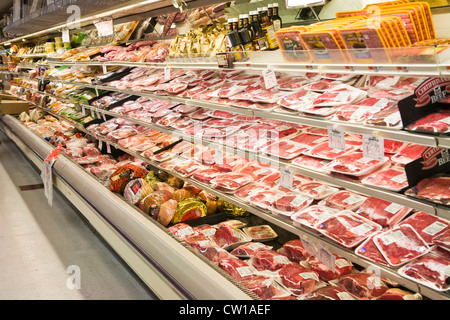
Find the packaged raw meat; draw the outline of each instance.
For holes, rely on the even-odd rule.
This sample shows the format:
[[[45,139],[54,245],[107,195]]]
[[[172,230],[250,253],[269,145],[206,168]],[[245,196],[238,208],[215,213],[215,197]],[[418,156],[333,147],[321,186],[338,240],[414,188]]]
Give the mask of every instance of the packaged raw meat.
[[[255,269],[248,265],[249,264],[245,261],[235,257],[226,258],[219,261],[219,267],[232,277],[239,282],[241,282],[246,279],[250,279],[257,275]]]
[[[340,210],[345,210],[352,211],[357,209],[367,198],[366,197],[349,191],[343,190],[335,193],[329,196],[322,200],[319,204],[321,205]]]
[[[291,140],[278,140],[280,141],[275,141],[271,143],[266,147],[262,148],[261,152],[286,160],[290,160],[300,155],[306,148],[304,145],[294,142]]]
[[[351,86],[344,84],[340,84],[326,91],[320,96],[313,100],[311,106],[320,107],[337,107],[345,105],[353,104],[366,97],[367,95],[366,91],[361,90]]]
[[[313,202],[312,198],[302,194],[291,192],[286,192],[279,197],[270,204],[269,210],[274,213],[285,216],[290,216],[298,212],[303,209],[309,205]]]
[[[215,233],[211,238],[218,246],[226,250],[231,250],[240,245],[251,241],[252,239],[239,229],[234,228],[227,224],[221,224],[217,229]]]
[[[169,150],[167,150],[151,156],[150,159],[151,159],[158,162],[162,162],[173,159],[174,158],[178,155],[177,154]]]
[[[341,84],[341,82],[330,79],[321,79],[312,82],[304,86],[303,89],[318,92],[325,92],[325,91],[333,88]]]
[[[261,103],[266,103],[275,104],[284,96],[284,92],[283,92],[276,90],[272,90],[260,89],[262,90],[257,90],[252,92],[253,96],[251,100],[254,102]]]
[[[438,291],[446,291],[450,289],[450,285],[448,282],[449,277],[450,256],[449,252],[437,249],[433,249],[432,251],[421,257],[412,261],[401,267],[398,271],[399,274],[405,277]]]
[[[300,89],[310,81],[306,78],[302,76],[294,76],[292,77],[288,77],[286,80],[282,81],[278,81],[278,86],[276,87],[280,90],[287,91],[295,91]]]
[[[338,286],[346,290],[359,298],[364,298],[373,299],[378,297],[384,294],[389,288],[385,282],[381,278],[377,276],[372,273],[360,272],[355,273],[350,273],[343,276],[337,281]]]
[[[356,211],[356,213],[366,218],[375,222],[383,227],[391,227],[395,225],[405,217],[412,209],[395,203],[374,197],[369,196],[359,207]]]
[[[337,149],[335,149],[329,146],[329,142],[323,142],[309,149],[303,151],[303,154],[306,155],[319,158],[326,160],[334,160],[336,157],[341,156],[349,152],[358,150],[356,146],[346,146],[346,150],[345,151],[341,151]]]
[[[256,276],[242,279],[240,283],[244,286],[254,294],[264,300],[289,297],[290,293],[276,282],[274,278],[269,276],[263,275],[256,275]]]
[[[217,226],[215,227],[219,227],[223,224],[225,224],[233,228],[237,228],[237,229],[245,227],[247,224],[248,226],[248,221],[245,221],[247,220],[240,218],[242,219],[231,219],[223,221],[215,225]]]
[[[379,98],[379,99],[383,98],[387,98],[391,100],[398,101],[408,97],[414,93],[414,90],[412,90],[408,88],[396,88],[392,89],[375,89],[368,92],[368,96],[371,97]]]
[[[299,295],[311,292],[315,290],[320,281],[317,273],[295,262],[292,262],[281,267],[278,271],[278,275],[281,279],[281,283],[293,294],[298,296]]]
[[[253,192],[247,197],[247,201],[252,205],[256,206],[262,209],[269,210],[273,202],[284,195],[280,192],[278,192],[273,189],[264,189],[262,190],[258,189]]]
[[[291,161],[291,163],[295,164],[301,167],[314,170],[320,172],[325,172],[324,168],[329,162],[330,164],[330,160],[325,160],[318,158],[304,155],[296,158]]]
[[[448,230],[437,236],[432,240],[433,244],[441,248],[450,252],[450,230]]]
[[[299,299],[302,300],[357,300],[357,297],[345,290],[339,287],[335,286],[326,286],[324,287],[318,288],[311,292],[300,296]]]
[[[398,225],[378,235],[373,238],[375,244],[380,251],[391,266],[396,267],[413,260],[429,252],[430,250],[425,240],[423,240],[414,228],[406,224]]]
[[[185,177],[191,176],[194,172],[198,170],[203,168],[203,166],[192,160],[188,160],[178,164],[173,167],[173,171],[174,170],[181,175]]]
[[[355,176],[362,176],[370,173],[376,170],[389,160],[389,157],[384,157],[383,161],[368,158],[364,156],[363,152],[357,151],[353,151],[347,153],[343,155],[338,156],[323,168],[326,170],[338,173],[350,175]]]
[[[312,102],[313,101],[318,97],[321,95],[318,93],[306,90],[300,90],[298,91],[285,96],[281,99],[278,102],[278,104],[288,109],[297,111],[301,108],[306,106],[310,106]]]
[[[318,257],[314,256],[310,256],[306,261],[306,262],[310,269],[316,272],[319,276],[321,280],[326,281],[330,281],[341,277],[342,276],[351,272],[353,268],[353,264],[349,261],[333,253],[335,261],[334,270],[331,269],[322,262]]]
[[[373,241],[373,237],[381,233],[383,231],[379,231],[369,237],[355,249],[355,254],[359,256],[368,260],[384,266],[389,266],[389,264]]]
[[[303,114],[307,116],[313,116],[320,117],[324,119],[328,119],[337,111],[337,107],[313,106],[303,106],[299,108],[300,115],[301,114]]]
[[[345,210],[337,213],[325,220],[315,225],[315,229],[317,230],[327,237],[348,248],[352,248],[358,245],[368,237],[381,229],[381,226],[369,220],[357,215],[351,211]]]
[[[293,239],[295,240],[290,240],[283,244],[283,246],[277,251],[287,256],[291,261],[295,262],[299,262],[307,259],[310,255],[306,250],[303,245],[303,243],[301,239]]]
[[[331,119],[335,121],[342,121],[356,123],[363,123],[370,115],[379,111],[379,108],[375,108],[357,105],[344,105],[337,108]]]
[[[216,189],[227,193],[229,192],[234,193],[240,188],[252,182],[253,180],[251,176],[246,174],[240,173],[228,172],[222,174],[214,179],[210,180],[211,185]]]
[[[256,226],[248,227],[241,229],[254,241],[259,241],[261,242],[273,240],[278,237],[277,233],[268,225],[260,225]]]
[[[167,230],[173,234],[178,238],[182,240],[186,238],[194,236],[196,234],[192,227],[189,225],[185,223],[178,223],[174,225],[167,228]]]
[[[386,169],[382,169],[374,172],[370,174],[360,181],[363,184],[379,187],[385,189],[397,192],[401,191],[409,186],[408,180],[404,168],[398,167],[391,167]]]
[[[214,235],[217,229],[217,228],[211,225],[207,224],[203,224],[203,225],[194,226],[193,229],[197,234],[209,237]],[[178,200],[176,201],[180,201],[182,200]],[[184,191],[188,192],[187,190]],[[186,196],[185,198],[187,198]]]
[[[277,172],[277,169],[274,168],[269,165],[263,163],[257,162],[252,161],[239,170],[239,173],[251,176],[253,180],[257,181],[272,174]]]
[[[311,197],[315,200],[320,200],[325,198],[339,191],[339,189],[334,187],[323,184],[319,182],[309,182],[311,183],[306,183],[302,185],[298,186],[297,190],[302,193],[307,195],[307,196]]]
[[[304,226],[311,229],[314,229],[314,226],[323,221],[324,221],[334,214],[340,211],[339,210],[317,205],[313,205],[304,209],[299,212],[292,215],[291,218],[294,222],[294,225],[302,227]]]
[[[429,245],[433,245],[433,239],[443,233],[450,229],[450,222],[435,215],[420,211],[416,212],[401,222],[400,221],[400,225],[408,224],[414,228],[424,241],[425,240]]]
[[[249,197],[250,197],[260,192],[268,191],[272,188],[261,185],[254,183],[250,183],[234,193],[235,196],[247,202],[249,201]]]
[[[393,104],[373,114],[366,119],[365,124],[370,125],[386,127],[396,129],[402,129],[403,125],[400,113],[397,104]]]
[[[249,264],[259,271],[263,271],[265,270],[272,271],[276,271],[280,269],[285,265],[286,265],[292,262],[284,255],[278,252],[271,250],[261,250],[256,252],[254,256],[249,259]]]
[[[411,196],[421,199],[424,199],[436,203],[446,205],[450,205],[450,176],[441,176],[439,177],[434,177],[422,179],[417,185],[405,191],[405,194]]]
[[[450,132],[450,110],[439,110],[438,112],[434,112],[415,121],[407,126],[406,129],[412,131],[437,134],[448,133]]]
[[[421,294],[419,293],[414,293],[400,289],[401,288],[390,288],[382,295],[375,299],[376,300],[421,300],[423,299]]]
[[[387,139],[384,139],[384,152],[388,154],[395,154],[401,150],[405,145],[405,143],[404,142]]]
[[[391,160],[396,163],[403,165],[420,158],[422,154],[428,147],[423,145],[415,144],[407,144],[391,157]]]
[[[203,183],[210,184],[212,179],[216,178],[217,177],[223,173],[217,169],[208,167],[206,168],[197,170],[192,176],[192,178],[198,181]]]
[[[262,242],[250,242],[238,246],[231,251],[230,254],[240,258],[249,258],[253,256],[257,251],[262,250],[270,250],[274,247],[261,243]]]

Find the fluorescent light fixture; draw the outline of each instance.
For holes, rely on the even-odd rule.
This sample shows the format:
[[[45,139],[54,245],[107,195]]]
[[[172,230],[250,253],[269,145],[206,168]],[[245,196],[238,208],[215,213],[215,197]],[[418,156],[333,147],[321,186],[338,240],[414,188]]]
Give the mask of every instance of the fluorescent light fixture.
[[[20,37],[8,40],[8,44],[9,43],[22,40],[22,41],[26,41],[25,39],[34,37],[57,31],[65,27],[70,28],[71,25],[81,24],[80,23],[92,20],[93,21],[106,17],[110,16],[116,13],[126,10],[134,9],[135,8],[144,6],[149,4],[164,1],[162,0],[146,0],[140,2],[102,13],[83,18],[74,22],[70,24],[65,23],[60,25],[33,33]],[[6,42],[0,43],[0,44],[1,45],[6,45]]]

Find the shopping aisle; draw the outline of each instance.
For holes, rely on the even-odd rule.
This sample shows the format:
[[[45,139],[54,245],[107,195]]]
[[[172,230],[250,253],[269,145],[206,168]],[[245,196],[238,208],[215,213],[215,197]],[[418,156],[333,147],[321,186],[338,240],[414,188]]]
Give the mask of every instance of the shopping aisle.
[[[58,193],[54,192],[53,206],[49,206],[45,197],[40,174],[5,135],[0,132],[0,259],[0,299],[11,299],[18,300],[27,299],[44,300],[48,299],[85,300],[95,299],[152,300],[157,299],[122,263],[116,255],[111,252],[105,244],[86,223],[79,213]],[[75,288],[79,283],[79,289]]]

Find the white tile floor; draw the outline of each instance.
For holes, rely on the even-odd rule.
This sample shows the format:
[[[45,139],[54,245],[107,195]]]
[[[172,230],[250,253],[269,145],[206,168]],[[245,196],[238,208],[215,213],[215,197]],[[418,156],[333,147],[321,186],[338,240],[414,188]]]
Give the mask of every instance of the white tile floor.
[[[92,230],[73,207],[59,193],[54,192],[53,206],[48,205],[43,189],[20,191],[19,186],[38,184],[42,183],[39,173],[8,138],[0,131],[0,299],[5,300],[118,300],[152,300],[157,299],[130,271]],[[75,274],[80,275],[79,289],[73,287]],[[79,273],[74,273],[71,266],[79,266]]]

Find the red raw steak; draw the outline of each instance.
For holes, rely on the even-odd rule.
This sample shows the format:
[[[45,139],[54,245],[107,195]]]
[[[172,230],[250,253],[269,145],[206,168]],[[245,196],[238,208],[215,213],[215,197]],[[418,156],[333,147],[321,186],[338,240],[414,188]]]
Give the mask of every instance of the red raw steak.
[[[389,288],[380,278],[371,273],[352,273],[345,275],[339,279],[338,284],[340,287],[360,298],[366,298],[371,299],[376,298],[380,296],[386,292]]]
[[[295,295],[300,295],[306,293],[312,292],[316,287],[319,282],[319,278],[317,273],[295,262],[290,263],[285,265],[278,271],[278,275],[280,276],[282,284],[291,292]]]
[[[407,215],[412,209],[401,205],[400,205],[381,199],[374,197],[368,197],[360,206],[357,210],[356,213],[366,218],[375,222],[383,227],[391,227],[397,223]]]
[[[434,215],[424,212],[416,212],[411,216],[406,219],[399,224],[401,225],[406,224],[411,225],[424,240],[429,244],[433,244],[433,239],[446,231],[450,229],[450,223],[446,220],[440,218]]]

